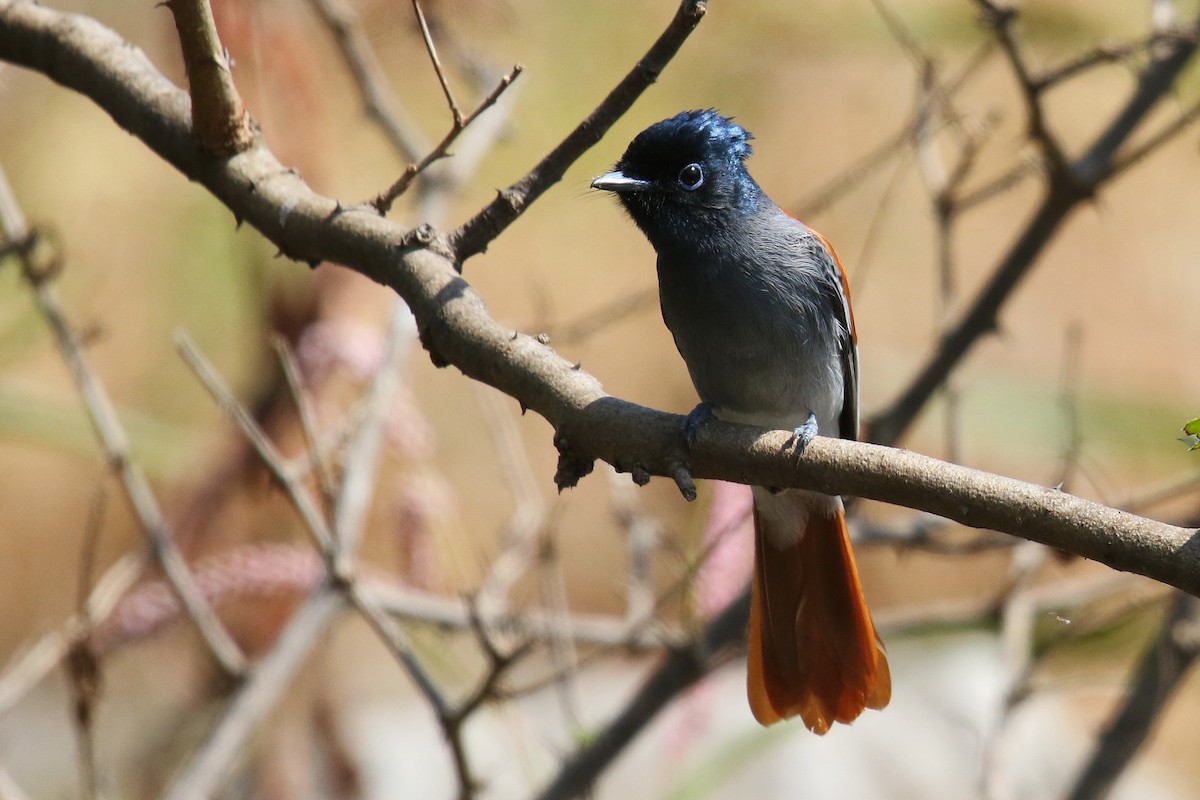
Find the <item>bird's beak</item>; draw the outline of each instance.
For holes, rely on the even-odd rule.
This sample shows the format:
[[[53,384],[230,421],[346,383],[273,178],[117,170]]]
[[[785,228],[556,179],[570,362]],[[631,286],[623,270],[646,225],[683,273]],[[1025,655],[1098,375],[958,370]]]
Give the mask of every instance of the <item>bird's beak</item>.
[[[646,190],[652,186],[651,182],[627,176],[620,171],[614,171],[598,177],[592,181],[591,188],[620,193],[628,193]]]

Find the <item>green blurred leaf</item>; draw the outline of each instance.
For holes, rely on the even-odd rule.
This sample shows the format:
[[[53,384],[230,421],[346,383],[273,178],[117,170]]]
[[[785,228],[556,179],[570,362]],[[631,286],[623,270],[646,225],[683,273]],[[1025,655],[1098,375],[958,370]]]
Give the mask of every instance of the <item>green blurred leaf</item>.
[[[1200,417],[1190,421],[1183,426],[1183,431],[1188,436],[1180,437],[1180,441],[1189,445],[1189,450],[1195,450],[1200,449]]]

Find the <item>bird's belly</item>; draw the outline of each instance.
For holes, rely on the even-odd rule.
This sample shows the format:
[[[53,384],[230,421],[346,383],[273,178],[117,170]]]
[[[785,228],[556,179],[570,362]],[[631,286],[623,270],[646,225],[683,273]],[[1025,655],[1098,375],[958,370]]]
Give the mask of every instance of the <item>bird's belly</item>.
[[[740,336],[727,327],[716,335],[675,336],[700,399],[712,405],[720,418],[778,429],[794,429],[803,424],[811,413],[816,414],[820,433],[838,436],[838,418],[843,402],[844,385],[838,358],[823,353],[823,349],[799,338]]]

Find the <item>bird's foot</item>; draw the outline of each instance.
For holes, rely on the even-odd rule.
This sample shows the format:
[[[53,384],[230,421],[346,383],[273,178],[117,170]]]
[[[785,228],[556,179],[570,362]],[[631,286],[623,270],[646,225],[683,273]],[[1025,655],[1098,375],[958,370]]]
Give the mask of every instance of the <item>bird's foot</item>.
[[[700,429],[715,416],[712,405],[702,401],[685,418],[682,428],[685,446],[689,450],[695,445]]]
[[[790,443],[796,456],[802,455],[807,447],[818,434],[818,424],[814,413],[811,411],[806,421],[800,426],[794,429]]]

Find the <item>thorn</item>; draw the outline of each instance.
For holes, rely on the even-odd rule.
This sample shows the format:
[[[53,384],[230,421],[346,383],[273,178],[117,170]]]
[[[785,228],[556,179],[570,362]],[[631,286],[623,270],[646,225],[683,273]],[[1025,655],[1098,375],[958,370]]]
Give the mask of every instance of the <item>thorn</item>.
[[[682,495],[687,502],[694,502],[697,498],[697,490],[688,468],[681,464],[672,471],[672,476],[676,484]]]

